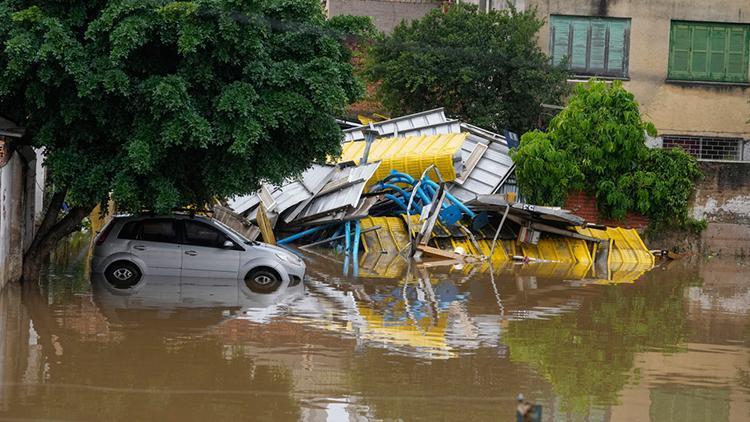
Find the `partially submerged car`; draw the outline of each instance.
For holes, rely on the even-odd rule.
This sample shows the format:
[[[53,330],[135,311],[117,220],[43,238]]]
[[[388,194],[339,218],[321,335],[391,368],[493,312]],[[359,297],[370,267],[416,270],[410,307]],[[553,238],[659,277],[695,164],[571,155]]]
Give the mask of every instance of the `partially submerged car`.
[[[155,216],[115,216],[96,238],[92,262],[92,272],[103,275],[112,285],[127,288],[135,287],[145,275],[154,276],[166,276],[226,278],[244,281],[248,288],[257,293],[272,293],[283,285],[294,286],[303,282],[306,266],[302,260],[283,248],[248,240],[228,227],[215,220],[197,216],[181,215]]]

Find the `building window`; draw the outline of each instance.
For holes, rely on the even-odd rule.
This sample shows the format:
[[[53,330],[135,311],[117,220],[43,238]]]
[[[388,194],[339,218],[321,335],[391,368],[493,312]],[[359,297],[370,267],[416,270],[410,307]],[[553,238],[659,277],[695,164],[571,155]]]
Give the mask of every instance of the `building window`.
[[[571,71],[578,75],[626,78],[628,73],[628,60],[630,19],[614,18],[601,18],[551,15],[551,35],[550,47],[553,64],[560,64],[566,57]]]
[[[669,67],[668,78],[675,80],[729,82],[736,82],[743,83],[748,82],[748,51],[750,47],[750,25],[673,21],[671,25]]]
[[[699,159],[710,160],[718,160],[743,161],[743,150],[744,140],[740,138],[731,138],[681,135],[666,135],[662,137],[664,148],[679,147]]]

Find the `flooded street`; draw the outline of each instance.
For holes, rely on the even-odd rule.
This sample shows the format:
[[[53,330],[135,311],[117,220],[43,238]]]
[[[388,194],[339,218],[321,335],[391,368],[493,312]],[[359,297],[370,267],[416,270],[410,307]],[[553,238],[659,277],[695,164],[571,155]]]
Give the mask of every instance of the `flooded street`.
[[[487,268],[404,268],[396,278],[342,277],[340,266],[321,259],[309,262],[307,283],[268,295],[252,293],[242,284],[183,278],[148,278],[135,290],[117,290],[98,277],[91,278],[84,267],[86,249],[79,246],[57,261],[45,278],[41,295],[10,285],[0,296],[0,419],[87,420],[267,420],[339,421],[416,420],[513,421],[517,394],[542,405],[544,421],[737,421],[750,419],[750,267],[738,261],[669,262],[635,279],[626,276],[619,285],[572,278],[572,269],[529,264],[496,269],[494,277]]]

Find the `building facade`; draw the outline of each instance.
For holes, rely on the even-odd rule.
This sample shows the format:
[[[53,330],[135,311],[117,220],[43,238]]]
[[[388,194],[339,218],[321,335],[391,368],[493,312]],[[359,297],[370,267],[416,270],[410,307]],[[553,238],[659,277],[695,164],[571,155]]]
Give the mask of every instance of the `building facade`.
[[[715,0],[711,2],[692,0],[618,0],[527,0],[528,6],[535,7],[546,22],[539,34],[540,47],[557,63],[566,61],[572,73],[572,81],[585,81],[592,77],[623,80],[625,87],[635,95],[644,117],[654,123],[659,133],[658,143],[664,146],[680,146],[703,160],[750,161],[750,74],[748,67],[750,48],[750,2],[743,0]]]
[[[750,73],[748,67],[750,52],[750,3],[746,0],[716,0],[709,2],[693,0],[512,0],[511,4],[519,10],[534,8],[545,23],[539,34],[539,46],[557,63],[567,63],[571,71],[571,83],[584,82],[593,77],[606,80],[622,80],[625,87],[635,95],[644,117],[654,123],[660,136],[652,142],[658,146],[680,146],[702,160],[750,161]],[[427,0],[326,0],[329,16],[347,14],[371,16],[379,29],[389,33],[400,21],[419,18],[444,2]],[[458,0],[475,4],[483,11],[507,8],[508,2],[504,0]]]

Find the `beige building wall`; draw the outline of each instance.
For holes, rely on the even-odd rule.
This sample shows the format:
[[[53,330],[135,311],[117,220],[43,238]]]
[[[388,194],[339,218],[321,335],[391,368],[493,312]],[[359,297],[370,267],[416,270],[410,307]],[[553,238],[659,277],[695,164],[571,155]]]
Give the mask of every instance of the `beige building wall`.
[[[539,43],[543,50],[549,54],[549,14],[631,18],[631,28],[629,55],[629,79],[624,84],[627,89],[634,93],[644,116],[655,124],[660,134],[701,135],[750,138],[750,125],[746,124],[750,116],[750,87],[737,85],[696,83],[682,84],[666,82],[668,69],[670,20],[700,21],[750,24],[750,0],[713,0],[709,1],[687,0],[526,0],[528,6],[537,7],[538,15],[548,21],[539,33]]]
[[[387,33],[392,31],[397,25],[403,21],[408,21],[421,18],[432,10],[441,6],[440,0],[326,0],[325,5],[328,17],[341,15],[370,16],[378,29]]]

